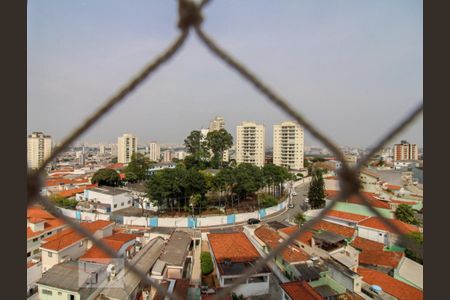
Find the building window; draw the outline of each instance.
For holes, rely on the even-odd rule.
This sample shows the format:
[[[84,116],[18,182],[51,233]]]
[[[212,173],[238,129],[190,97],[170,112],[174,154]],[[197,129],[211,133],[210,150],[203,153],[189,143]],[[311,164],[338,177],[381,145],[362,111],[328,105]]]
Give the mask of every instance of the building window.
[[[117,204],[114,204],[114,208],[117,208]]]
[[[35,238],[31,241],[36,242],[38,241],[38,238]]]
[[[124,206],[124,202],[123,203],[122,201],[121,206]]]
[[[30,257],[31,256],[31,252],[27,252],[27,257]]]
[[[33,252],[33,254],[38,254],[39,253],[39,249],[35,249]]]
[[[52,233],[53,232],[48,232],[47,235],[51,235]]]
[[[52,257],[52,252],[48,252],[48,257]]]
[[[58,292],[58,295],[62,295],[62,292]]]
[[[128,204],[131,204],[131,200],[128,200]]]
[[[52,291],[44,289],[42,289],[42,294],[48,295],[52,295]]]

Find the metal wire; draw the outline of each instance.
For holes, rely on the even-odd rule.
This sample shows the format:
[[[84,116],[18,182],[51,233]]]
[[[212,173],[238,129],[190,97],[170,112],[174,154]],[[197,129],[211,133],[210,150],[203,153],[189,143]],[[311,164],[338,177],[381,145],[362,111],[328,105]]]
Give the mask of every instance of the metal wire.
[[[363,193],[359,191],[360,184],[359,175],[361,168],[388,142],[396,136],[415,120],[423,111],[422,103],[401,122],[376,144],[368,154],[352,169],[348,165],[341,150],[291,105],[274,91],[247,68],[230,55],[202,30],[201,25],[203,18],[200,11],[212,1],[204,0],[197,4],[188,0],[178,0],[179,19],[178,24],[181,33],[170,46],[106,102],[69,135],[62,142],[36,171],[29,173],[27,177],[28,207],[34,202],[40,203],[50,212],[70,225],[75,231],[91,240],[94,244],[113,258],[120,258],[116,252],[94,236],[87,230],[60,212],[51,201],[40,195],[44,171],[48,164],[52,161],[102,117],[106,115],[112,108],[122,101],[162,65],[173,57],[185,42],[192,27],[204,45],[216,56],[251,84],[272,103],[294,119],[331,151],[342,164],[342,168],[338,174],[341,189],[337,197],[313,219],[309,221],[300,227],[266,256],[260,259],[229,286],[222,289],[215,295],[214,299],[220,299],[227,296],[240,284],[246,281],[248,277],[278,255],[289,245],[318,222],[340,201],[356,195],[367,208],[374,214],[387,226],[401,237],[404,241],[409,240],[398,227],[372,206]],[[126,267],[140,277],[144,283],[153,287],[164,297],[176,300],[180,299],[179,295],[170,294],[129,262],[125,260]]]

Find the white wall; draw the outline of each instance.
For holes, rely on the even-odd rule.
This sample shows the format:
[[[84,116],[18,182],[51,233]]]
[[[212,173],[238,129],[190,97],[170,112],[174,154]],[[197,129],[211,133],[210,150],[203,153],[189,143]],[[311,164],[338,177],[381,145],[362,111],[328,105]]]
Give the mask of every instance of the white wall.
[[[381,231],[374,229],[362,227],[358,226],[358,231],[357,235],[360,237],[364,238],[387,245],[388,241],[387,233],[383,231]]]
[[[38,281],[42,276],[42,264],[43,263],[39,262],[34,265],[28,268],[27,269],[27,291],[35,286],[36,281]]]

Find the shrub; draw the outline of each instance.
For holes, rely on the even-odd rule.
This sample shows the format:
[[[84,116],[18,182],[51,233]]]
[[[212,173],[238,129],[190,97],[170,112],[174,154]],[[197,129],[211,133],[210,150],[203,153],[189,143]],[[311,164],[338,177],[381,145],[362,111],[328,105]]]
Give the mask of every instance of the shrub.
[[[264,208],[270,207],[274,206],[278,204],[278,202],[276,198],[270,195],[266,194],[262,194],[261,196],[260,194],[260,206]]]
[[[200,257],[201,265],[201,270],[203,275],[207,275],[211,273],[213,270],[213,264],[211,256],[212,255],[208,252],[202,252]]]

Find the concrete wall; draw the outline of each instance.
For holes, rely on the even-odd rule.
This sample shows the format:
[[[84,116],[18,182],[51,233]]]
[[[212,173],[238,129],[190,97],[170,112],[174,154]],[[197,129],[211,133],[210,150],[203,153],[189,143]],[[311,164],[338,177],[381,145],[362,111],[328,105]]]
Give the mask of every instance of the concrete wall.
[[[39,299],[40,300],[68,300],[70,295],[74,295],[75,296],[74,300],[81,300],[80,295],[77,293],[66,291],[61,289],[57,289],[57,288],[39,285],[38,291]],[[49,294],[43,292],[43,290],[51,291],[51,295],[47,295]]]
[[[365,238],[370,240],[388,245],[388,235],[386,232],[377,230],[376,229],[366,228],[358,226],[358,231],[357,235],[360,237]]]
[[[57,253],[43,249],[42,250],[42,271],[45,272],[52,267],[57,264],[62,262],[65,257],[69,257],[72,259],[77,259],[81,256],[86,252],[88,243],[87,239],[83,239],[83,240],[78,242],[71,246]],[[49,256],[49,252],[52,253],[50,258]]]
[[[42,264],[43,263],[39,262],[34,265],[28,268],[27,269],[27,291],[35,286],[35,284],[42,276]]]
[[[347,276],[338,270],[334,269],[330,264],[329,266],[329,276],[338,283],[347,289],[354,292],[359,293],[361,292],[361,287],[362,283],[361,276],[357,275],[355,277]]]

